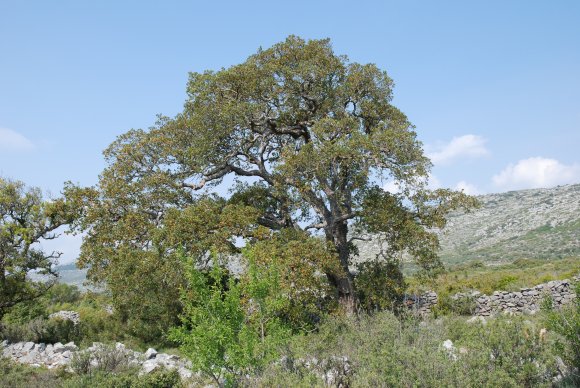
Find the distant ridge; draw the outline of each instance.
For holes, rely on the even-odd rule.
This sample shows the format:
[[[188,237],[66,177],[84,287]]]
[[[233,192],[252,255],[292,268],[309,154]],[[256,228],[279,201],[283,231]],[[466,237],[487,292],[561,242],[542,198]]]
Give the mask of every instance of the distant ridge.
[[[477,196],[483,206],[470,213],[455,213],[450,215],[446,229],[440,234],[441,248],[440,257],[445,264],[452,264],[475,260],[487,262],[507,262],[522,258],[552,259],[571,256],[580,256],[580,183],[547,189],[532,189]],[[374,257],[378,248],[376,242],[357,242],[362,260]]]
[[[69,264],[56,266],[56,271],[59,275],[58,283],[63,283],[76,286],[83,290],[88,288],[83,284],[86,279],[87,269],[78,269],[74,263]]]

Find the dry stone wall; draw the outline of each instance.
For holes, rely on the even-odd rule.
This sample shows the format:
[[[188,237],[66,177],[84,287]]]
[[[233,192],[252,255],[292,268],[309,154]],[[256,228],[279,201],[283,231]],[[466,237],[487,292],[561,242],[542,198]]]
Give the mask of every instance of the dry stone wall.
[[[436,292],[432,291],[429,291],[420,295],[405,295],[404,305],[411,310],[417,314],[423,316],[427,315],[431,313],[432,309],[438,302],[438,296]]]
[[[552,281],[529,288],[521,288],[520,291],[511,292],[505,291],[496,291],[491,295],[486,295],[476,291],[469,293],[460,293],[453,296],[452,299],[470,298],[474,300],[475,306],[474,316],[491,316],[499,313],[516,314],[534,314],[539,311],[541,304],[546,296],[551,299],[554,307],[558,308],[571,302],[577,297],[574,289],[575,284],[580,281],[580,274],[571,280],[567,279],[558,281]],[[418,296],[408,296],[406,302],[407,306],[411,308],[421,315],[429,314],[434,306],[438,303],[438,296],[434,291],[430,291]]]
[[[190,378],[193,374],[191,367],[191,363],[175,355],[159,353],[154,349],[150,348],[144,353],[137,352],[126,348],[124,344],[118,342],[112,349],[101,343],[95,343],[89,348],[80,351],[73,341],[63,345],[62,343],[50,344],[27,342],[10,343],[4,340],[0,345],[0,354],[5,357],[9,358],[16,362],[38,367],[43,366],[50,369],[60,367],[69,368],[75,354],[80,353],[98,354],[98,352],[107,351],[116,351],[126,359],[128,364],[139,366],[142,373],[148,374],[158,369],[176,369],[182,378]],[[98,363],[98,357],[94,357],[91,362],[93,364]]]

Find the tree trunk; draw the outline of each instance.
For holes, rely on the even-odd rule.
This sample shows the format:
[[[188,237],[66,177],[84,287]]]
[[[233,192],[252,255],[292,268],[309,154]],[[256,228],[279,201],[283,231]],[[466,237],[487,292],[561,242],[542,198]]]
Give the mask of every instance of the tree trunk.
[[[354,286],[353,276],[349,269],[349,259],[350,253],[347,236],[348,232],[348,226],[346,221],[338,224],[331,230],[326,230],[326,236],[327,240],[333,243],[337,250],[341,267],[343,271],[340,273],[326,274],[330,282],[336,289],[338,294],[338,300],[340,305],[347,314],[354,314],[357,309],[358,301]]]

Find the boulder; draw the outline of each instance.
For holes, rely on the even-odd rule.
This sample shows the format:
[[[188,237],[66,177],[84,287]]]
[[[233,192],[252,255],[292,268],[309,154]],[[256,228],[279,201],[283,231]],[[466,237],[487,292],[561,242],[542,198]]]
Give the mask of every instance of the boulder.
[[[67,350],[62,343],[58,342],[53,345],[53,352],[56,353],[62,353]]]
[[[35,345],[35,343],[31,342],[25,342],[21,349],[23,353],[24,352],[28,352],[34,349]]]
[[[149,360],[145,361],[142,365],[141,372],[143,374],[147,374],[151,373],[160,367],[156,360],[152,359],[153,360]]]
[[[69,351],[76,351],[80,348],[77,347],[73,341],[70,342],[64,345],[65,349]]]
[[[62,310],[55,313],[49,315],[49,319],[58,319],[67,320],[72,322],[76,325],[81,322],[80,321],[80,316],[79,312]]]
[[[158,353],[155,349],[151,348],[149,348],[145,353],[145,359],[148,360],[152,359],[156,357]]]

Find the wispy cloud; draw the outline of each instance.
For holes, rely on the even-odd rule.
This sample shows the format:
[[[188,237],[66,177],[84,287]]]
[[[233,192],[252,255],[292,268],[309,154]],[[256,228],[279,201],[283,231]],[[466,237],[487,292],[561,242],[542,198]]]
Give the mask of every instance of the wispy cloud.
[[[35,149],[35,144],[23,135],[13,130],[4,128],[0,128],[0,149],[4,152],[8,152],[12,151],[16,152],[29,151]]]
[[[486,139],[481,136],[470,134],[460,136],[458,137],[454,137],[450,142],[426,147],[427,155],[434,164],[448,164],[458,159],[465,158],[475,158],[488,155],[489,153],[485,145]]]
[[[457,190],[462,191],[466,194],[471,195],[477,195],[481,194],[480,190],[474,185],[469,183],[465,181],[460,181],[455,185],[454,189]]]
[[[395,180],[390,180],[383,184],[383,190],[391,193],[396,194],[402,192],[403,188],[401,183]],[[433,190],[443,187],[440,181],[434,174],[429,174],[429,176],[425,178],[424,182],[429,190]]]
[[[554,159],[539,157],[533,157],[521,160],[514,164],[510,164],[498,174],[493,177],[493,181],[496,186],[503,189],[513,189],[542,188],[551,187],[560,184],[576,183],[580,182],[580,165],[576,164],[566,165]]]

